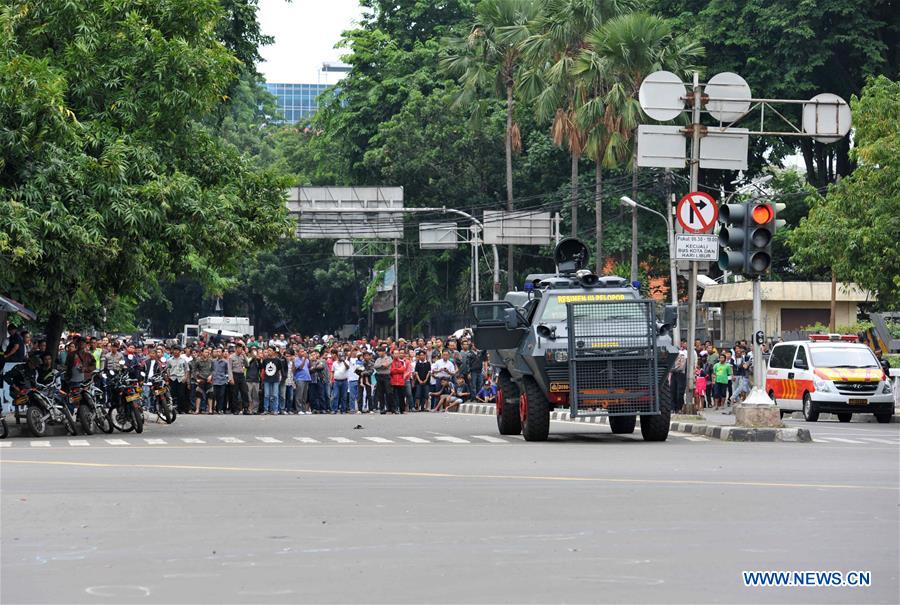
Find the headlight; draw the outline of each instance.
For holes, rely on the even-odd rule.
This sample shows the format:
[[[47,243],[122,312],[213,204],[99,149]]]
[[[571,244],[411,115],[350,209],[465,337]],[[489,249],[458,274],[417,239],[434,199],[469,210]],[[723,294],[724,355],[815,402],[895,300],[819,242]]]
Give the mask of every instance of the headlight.
[[[882,390],[882,394],[891,394],[892,392],[892,387],[890,382],[885,380],[883,386]]]
[[[555,352],[555,361],[561,363],[568,362],[568,354],[567,350],[561,349]]]
[[[816,390],[822,392],[835,392],[832,382],[827,380],[823,380],[817,377],[814,380],[814,385]]]

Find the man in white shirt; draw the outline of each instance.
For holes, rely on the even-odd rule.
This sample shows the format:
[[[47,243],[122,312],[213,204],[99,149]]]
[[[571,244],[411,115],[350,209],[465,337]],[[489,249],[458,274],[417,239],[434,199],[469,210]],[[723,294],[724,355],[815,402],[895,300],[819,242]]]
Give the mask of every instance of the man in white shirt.
[[[438,384],[442,378],[446,377],[452,382],[453,377],[457,374],[457,370],[456,366],[450,358],[450,351],[445,349],[442,353],[441,358],[433,363],[432,364],[432,385]]]
[[[361,413],[361,409],[357,409],[357,403],[360,374],[355,370],[362,368],[363,364],[360,358],[358,349],[354,347],[351,351],[348,360],[349,366],[348,377],[348,400],[350,413]]]

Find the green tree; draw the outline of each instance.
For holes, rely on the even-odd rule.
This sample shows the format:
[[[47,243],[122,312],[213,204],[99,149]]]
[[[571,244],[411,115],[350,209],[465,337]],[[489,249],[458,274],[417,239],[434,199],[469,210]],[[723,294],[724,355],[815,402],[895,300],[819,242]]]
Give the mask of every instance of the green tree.
[[[900,302],[900,249],[897,245],[897,235],[900,231],[900,133],[900,83],[883,76],[869,79],[860,97],[853,96],[851,103],[855,127],[852,158],[859,164],[854,172],[829,188],[826,196],[811,196],[809,214],[792,233],[789,240],[795,261],[802,267],[810,269],[830,268],[838,280],[855,282],[877,293],[879,305],[885,308],[895,308]]]
[[[518,124],[514,118],[514,95],[519,71],[522,63],[521,46],[530,34],[529,26],[539,13],[539,3],[535,0],[481,0],[476,9],[476,20],[467,36],[446,41],[448,51],[442,62],[445,68],[460,79],[463,89],[456,102],[460,104],[471,103],[487,90],[506,98],[505,154],[507,210],[511,212],[514,208],[513,171],[513,153],[521,150],[521,136]],[[509,246],[507,253],[507,288],[511,290],[514,284],[514,246]]]
[[[224,289],[243,254],[270,243],[286,231],[288,224],[282,198],[286,182],[273,172],[258,169],[199,122],[219,104],[239,63],[215,36],[221,12],[214,0],[173,0],[163,3],[123,4],[113,0],[50,0],[36,4],[22,0],[6,3],[0,14],[0,99],[0,234],[0,284],[44,316],[49,343],[55,346],[65,322],[123,300],[143,298],[160,281],[191,273],[215,291]]]

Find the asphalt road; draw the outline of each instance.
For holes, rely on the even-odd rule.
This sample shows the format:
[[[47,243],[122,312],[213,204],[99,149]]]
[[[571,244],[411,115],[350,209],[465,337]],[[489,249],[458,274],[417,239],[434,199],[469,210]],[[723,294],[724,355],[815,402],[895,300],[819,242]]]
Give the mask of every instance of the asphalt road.
[[[900,425],[833,425],[832,431],[871,431],[849,439],[860,443],[732,443],[674,434],[667,443],[644,443],[636,436],[612,436],[606,427],[553,422],[550,442],[537,444],[497,435],[493,417],[414,413],[406,416],[182,417],[172,426],[149,424],[143,435],[124,434],[6,440],[0,451],[0,556],[1,603],[159,603],[416,602],[896,603],[900,594],[900,444]],[[749,588],[742,585],[741,570],[869,570],[873,581],[869,588]],[[861,441],[885,430],[884,442]]]

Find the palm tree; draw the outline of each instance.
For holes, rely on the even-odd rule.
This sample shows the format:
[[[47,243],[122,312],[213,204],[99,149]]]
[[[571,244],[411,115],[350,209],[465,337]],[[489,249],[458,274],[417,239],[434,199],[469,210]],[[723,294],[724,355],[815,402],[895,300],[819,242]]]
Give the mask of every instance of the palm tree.
[[[580,128],[576,117],[577,109],[589,101],[592,90],[573,74],[576,59],[582,51],[587,34],[603,25],[604,21],[629,9],[636,3],[632,0],[544,0],[541,15],[537,20],[536,33],[528,37],[521,46],[531,65],[521,78],[521,87],[529,97],[534,99],[538,119],[552,120],[551,135],[555,145],[560,147],[567,146],[571,156],[571,183],[572,235],[576,237],[578,230],[578,162],[585,148],[586,133]]]
[[[446,41],[448,49],[442,60],[442,66],[460,79],[462,90],[456,101],[457,105],[470,103],[484,90],[493,90],[496,94],[506,96],[506,122],[505,143],[507,210],[512,211],[514,207],[512,160],[513,153],[521,150],[521,139],[518,125],[514,119],[514,95],[517,75],[522,61],[520,46],[531,33],[529,26],[539,13],[540,6],[537,0],[482,0],[476,8],[476,19],[467,36]],[[514,286],[514,247],[509,245],[507,259],[507,288],[511,290]]]
[[[638,12],[621,15],[609,20],[586,36],[586,46],[578,57],[574,71],[602,93],[602,115],[596,107],[586,107],[582,112],[582,120],[591,124],[590,132],[595,131],[596,151],[603,161],[612,149],[620,158],[629,157],[632,170],[632,197],[636,197],[637,181],[636,149],[634,134],[642,115],[637,97],[641,82],[650,73],[664,69],[678,73],[690,70],[704,53],[703,48],[695,41],[674,33],[672,23],[658,16]],[[637,278],[637,233],[638,227],[637,208],[632,208],[632,234],[631,267],[632,280]],[[626,153],[626,145],[631,151]]]

